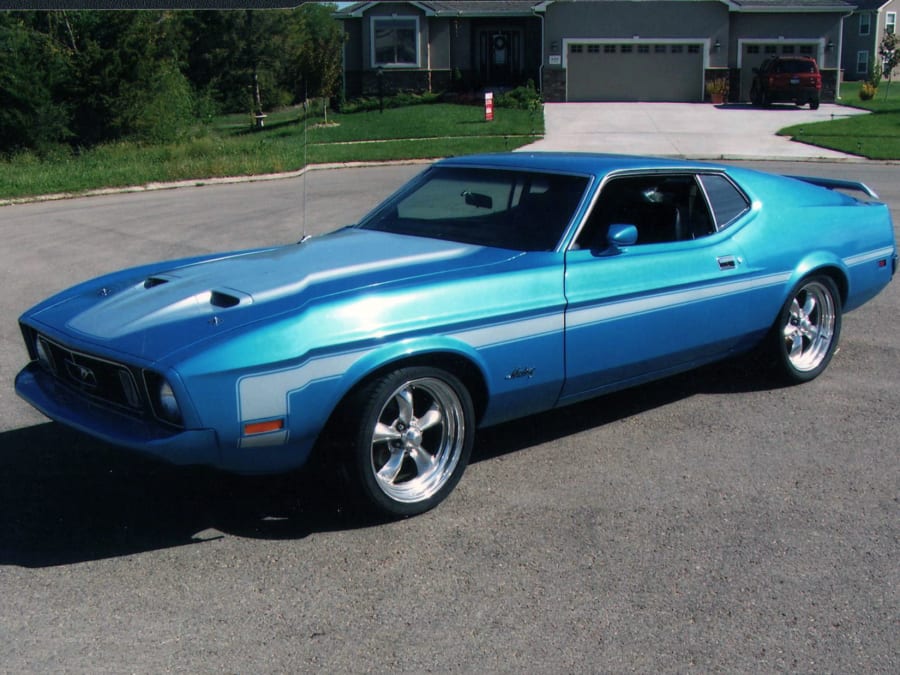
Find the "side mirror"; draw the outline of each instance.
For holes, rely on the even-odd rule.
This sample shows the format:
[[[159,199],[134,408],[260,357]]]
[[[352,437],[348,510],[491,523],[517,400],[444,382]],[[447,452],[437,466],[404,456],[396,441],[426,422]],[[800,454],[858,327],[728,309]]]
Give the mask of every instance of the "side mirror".
[[[636,226],[631,224],[613,224],[608,227],[607,242],[611,250],[618,251],[619,247],[634,245],[638,239],[638,232]]]

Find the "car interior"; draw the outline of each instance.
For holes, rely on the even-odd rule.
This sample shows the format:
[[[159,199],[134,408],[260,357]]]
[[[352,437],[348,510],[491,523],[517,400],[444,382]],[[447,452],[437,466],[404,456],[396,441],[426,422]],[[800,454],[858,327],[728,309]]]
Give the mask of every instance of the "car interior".
[[[624,177],[613,179],[605,186],[576,241],[575,248],[597,250],[607,249],[607,235],[611,225],[620,224],[634,225],[638,232],[637,245],[661,243],[691,240],[707,236],[716,230],[703,194],[694,176],[689,174],[675,175],[657,175]]]

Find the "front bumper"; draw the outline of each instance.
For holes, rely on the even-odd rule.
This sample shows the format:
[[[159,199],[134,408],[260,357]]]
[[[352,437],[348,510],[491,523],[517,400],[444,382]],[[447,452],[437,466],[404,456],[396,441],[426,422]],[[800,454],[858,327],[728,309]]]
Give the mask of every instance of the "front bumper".
[[[16,376],[15,388],[18,395],[51,419],[109,443],[134,450],[175,464],[217,466],[221,463],[221,453],[216,433],[211,429],[175,430],[166,429],[154,421],[137,418],[97,404],[78,395],[60,383],[37,363],[33,361]]]

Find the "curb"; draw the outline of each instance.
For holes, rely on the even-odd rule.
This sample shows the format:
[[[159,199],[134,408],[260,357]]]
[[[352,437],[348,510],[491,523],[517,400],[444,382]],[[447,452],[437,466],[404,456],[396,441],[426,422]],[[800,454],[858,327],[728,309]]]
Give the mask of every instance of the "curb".
[[[381,162],[352,162],[309,165],[298,170],[271,174],[201,178],[177,181],[149,183],[141,185],[94,189],[76,192],[57,193],[6,199],[0,199],[0,207],[5,206],[54,201],[86,197],[101,196],[175,189],[279,180],[301,177],[309,171],[375,167],[380,166],[430,164],[438,158],[424,159],[396,160]]]

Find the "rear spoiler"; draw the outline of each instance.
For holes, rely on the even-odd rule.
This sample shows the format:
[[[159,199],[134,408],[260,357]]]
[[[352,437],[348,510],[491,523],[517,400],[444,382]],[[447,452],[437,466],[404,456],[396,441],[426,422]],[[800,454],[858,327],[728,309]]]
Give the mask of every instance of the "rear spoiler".
[[[806,182],[810,184],[829,189],[841,189],[861,192],[873,199],[879,199],[878,195],[870,188],[861,182],[819,177],[814,177],[791,175],[785,176],[787,177]]]

